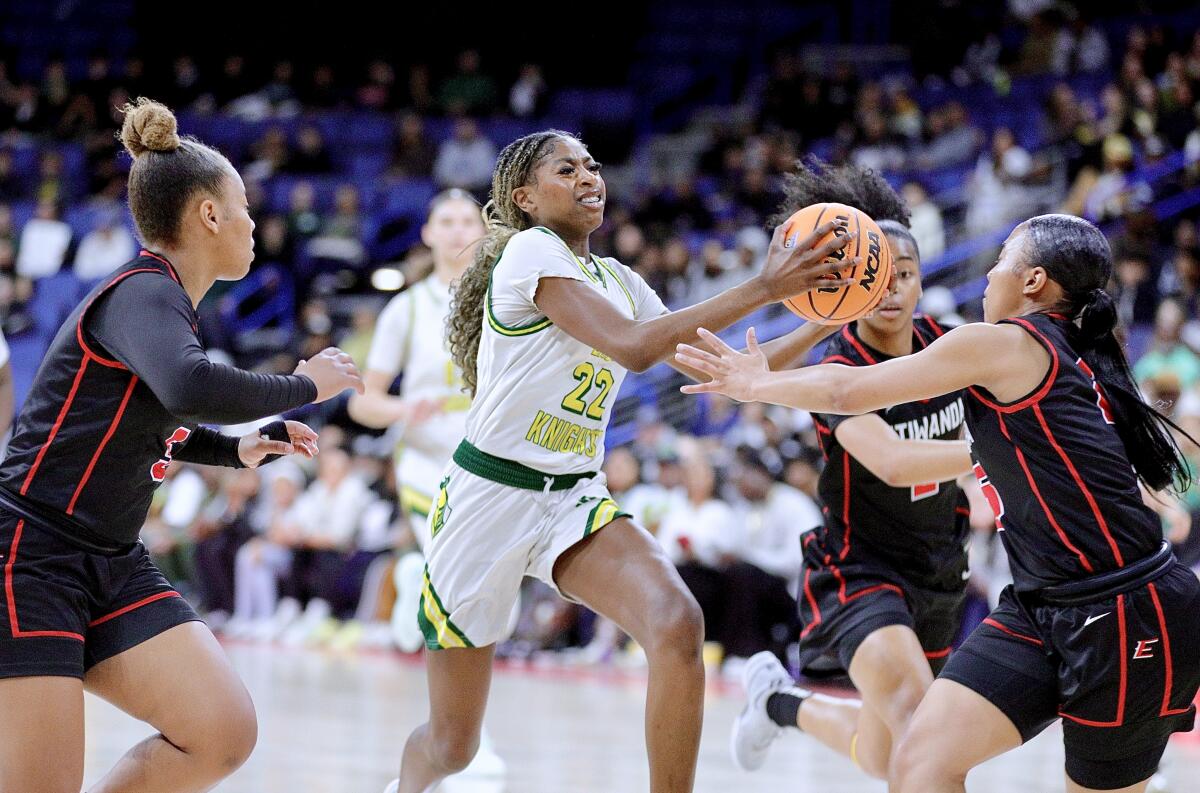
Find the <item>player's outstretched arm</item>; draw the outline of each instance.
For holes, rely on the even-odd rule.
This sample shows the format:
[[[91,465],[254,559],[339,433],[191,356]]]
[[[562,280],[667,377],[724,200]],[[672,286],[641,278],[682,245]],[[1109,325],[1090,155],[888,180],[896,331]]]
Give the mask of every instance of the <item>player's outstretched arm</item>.
[[[854,282],[850,279],[830,279],[825,277],[856,264],[856,260],[825,261],[831,254],[849,244],[854,235],[834,236],[822,243],[816,244],[833,229],[833,223],[824,223],[793,246],[787,245],[781,227],[776,229],[763,271],[734,288],[697,305],[642,321],[630,319],[622,314],[607,300],[584,284],[571,279],[550,277],[541,279],[535,298],[538,309],[558,327],[580,341],[608,355],[627,369],[640,372],[670,357],[678,344],[695,340],[699,327],[725,328],[765,305],[823,286],[840,286]]]
[[[675,358],[680,364],[704,374],[710,380],[682,387],[683,393],[722,393],[740,401],[759,401],[813,411],[843,415],[858,415],[893,405],[931,398],[979,384],[989,388],[1001,381],[1014,364],[1018,366],[1029,363],[1021,357],[1022,331],[1014,327],[975,323],[955,328],[922,351],[867,367],[851,367],[838,364],[827,364],[772,373],[752,329],[747,333],[747,352],[742,354],[705,329],[698,331],[707,349],[681,344]]]
[[[968,444],[960,440],[929,440],[903,439],[877,414],[871,413],[847,419],[838,424],[834,431],[837,440],[847,452],[883,482],[894,487],[908,487],[934,482],[951,481],[971,470],[972,464]]]

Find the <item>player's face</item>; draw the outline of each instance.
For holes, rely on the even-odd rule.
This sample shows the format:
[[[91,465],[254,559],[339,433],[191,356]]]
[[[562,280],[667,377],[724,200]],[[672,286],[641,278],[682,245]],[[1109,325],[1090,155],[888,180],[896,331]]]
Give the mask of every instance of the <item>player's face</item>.
[[[253,232],[256,226],[250,216],[244,183],[236,171],[231,170],[224,180],[218,204],[221,220],[217,237],[217,244],[220,250],[218,259],[221,263],[221,271],[217,276],[222,280],[238,280],[247,274],[254,257],[254,245]]]
[[[985,321],[993,323],[1019,314],[1023,301],[1023,276],[1025,269],[1023,251],[1025,229],[1023,224],[1016,227],[1006,240],[1002,248],[997,262],[987,274],[987,284],[983,300]]]
[[[473,244],[480,240],[486,233],[479,208],[474,202],[466,198],[451,198],[440,202],[433,210],[422,231],[422,240],[430,249],[436,261],[466,267],[473,255]]]
[[[880,335],[907,334],[911,332],[911,320],[922,293],[919,256],[915,245],[910,240],[889,234],[887,238],[893,256],[894,274],[889,293],[884,297],[875,311],[861,322]]]
[[[540,225],[578,237],[590,234],[602,224],[606,197],[605,184],[599,172],[600,166],[580,142],[572,138],[559,138],[553,143],[550,153],[542,159],[534,171],[532,184],[518,189],[517,193],[524,191],[524,200],[517,198],[518,205]]]

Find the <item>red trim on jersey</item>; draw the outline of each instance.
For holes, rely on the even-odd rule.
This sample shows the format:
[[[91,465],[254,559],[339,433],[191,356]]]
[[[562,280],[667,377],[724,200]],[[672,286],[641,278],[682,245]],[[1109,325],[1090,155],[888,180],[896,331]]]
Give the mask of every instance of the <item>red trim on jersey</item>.
[[[970,515],[970,509],[966,507],[960,507],[955,507],[955,512],[957,515],[969,517]]]
[[[181,597],[180,593],[173,590],[169,590],[152,595],[94,620],[89,623],[89,628],[97,626],[141,607],[160,600],[176,597]]]
[[[1109,527],[1095,499],[1086,485],[1069,457],[1054,437],[1045,418],[1040,406],[1034,405],[1033,411],[1047,439],[1062,460],[1090,506],[1091,511],[1108,543],[1118,567],[1124,567],[1125,563],[1115,539],[1110,532]]]
[[[988,617],[983,620],[983,624],[988,625],[1014,637],[1031,643],[1038,646],[1043,646],[1043,642],[1036,638],[1019,633],[1009,628],[991,617]]]
[[[149,257],[161,262],[167,267],[170,277],[182,286],[181,280],[176,272],[174,267],[168,260],[161,256],[153,253],[148,250],[143,248],[139,253],[139,257]]]
[[[871,366],[879,362],[868,352],[866,348],[854,335],[849,329],[849,325],[843,326],[841,334]]]
[[[850,454],[843,449],[843,512],[842,516],[844,527],[843,546],[839,554],[839,560],[845,560],[850,547],[850,535],[851,531],[850,520]]]
[[[1157,616],[1161,632],[1165,665],[1164,690],[1162,706],[1160,713],[1160,717],[1183,714],[1187,712],[1190,708],[1170,709],[1170,701],[1173,684],[1173,663],[1170,646],[1169,632],[1159,598],[1154,583],[1149,583],[1147,585]]]
[[[1118,694],[1118,700],[1115,718],[1110,722],[1093,721],[1070,715],[1060,710],[1059,715],[1072,721],[1090,727],[1110,728],[1123,726],[1127,685],[1127,642],[1124,595],[1120,593],[1117,597],[1117,605],[1118,625],[1120,648],[1119,652],[1120,664],[1120,680]]]
[[[946,333],[937,322],[933,318],[928,315],[924,315],[923,318],[938,338],[942,336]]]
[[[858,366],[858,364],[844,356],[838,355],[832,355],[821,360],[820,364],[837,363],[842,363],[851,366]]]
[[[898,586],[886,583],[869,586],[848,595],[846,591],[847,582],[836,565],[829,564],[830,569],[839,583],[838,599],[841,604],[845,604],[866,595],[885,590],[890,590],[895,592],[903,598],[905,597],[904,591]]]
[[[1013,449],[1030,487],[1048,520],[1055,530],[1064,546],[1078,557],[1082,566],[1090,573],[1094,571],[1093,566],[1083,553],[1071,543],[1065,532],[1054,517],[1040,491],[1021,450],[1012,440],[1001,413],[998,417],[1000,428],[1005,438],[1013,445]]]
[[[48,630],[36,631],[22,631],[19,627],[13,585],[13,567],[17,557],[18,547],[25,521],[22,519],[17,522],[9,551],[9,557],[5,567],[5,589],[10,630],[11,636],[15,638],[27,638],[46,637],[69,638],[84,642],[84,637],[76,632]]]
[[[1020,318],[1013,318],[1010,322],[1019,325],[1035,336],[1051,355],[1051,365],[1042,384],[1032,393],[1019,401],[1007,404],[994,401],[984,396],[982,392],[974,386],[968,387],[968,391],[977,399],[987,407],[1000,413],[1011,413],[1019,411],[1041,401],[1049,391],[1056,379],[1059,368],[1059,356],[1056,348],[1032,323]]]
[[[122,400],[106,433],[98,445],[84,473],[79,482],[66,510],[66,515],[72,515],[79,496],[90,477],[102,452],[113,435],[124,413],[138,379],[137,375],[132,375]]]
[[[937,651],[925,651],[924,654],[926,658],[931,660],[944,658],[950,655],[952,648],[949,646]]]
[[[87,344],[84,338],[82,325],[92,304],[98,298],[126,278],[134,274],[145,272],[161,273],[161,271],[154,268],[147,267],[127,271],[117,276],[92,298],[80,313],[76,329],[77,342],[86,355],[102,365],[122,370],[127,370],[126,366],[118,361],[103,358],[94,352]],[[171,277],[178,282],[178,278],[172,273]]]
[[[813,621],[808,624],[801,632],[800,637],[802,639],[816,627],[821,623],[822,619],[821,613],[818,605],[811,591],[809,581],[812,569],[806,566],[803,588],[804,594],[813,612]]]
[[[49,433],[46,440],[35,458],[19,491],[21,495],[25,495],[44,457],[62,425],[80,385],[87,367],[89,358],[85,355],[81,360],[71,388]]]

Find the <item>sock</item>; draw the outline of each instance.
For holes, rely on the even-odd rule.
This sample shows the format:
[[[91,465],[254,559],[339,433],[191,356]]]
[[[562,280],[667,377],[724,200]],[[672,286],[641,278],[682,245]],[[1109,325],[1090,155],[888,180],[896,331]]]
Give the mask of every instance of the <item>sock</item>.
[[[798,728],[797,719],[800,706],[807,697],[798,694],[796,688],[785,691],[774,693],[769,696],[766,705],[767,716],[776,724],[783,727]]]

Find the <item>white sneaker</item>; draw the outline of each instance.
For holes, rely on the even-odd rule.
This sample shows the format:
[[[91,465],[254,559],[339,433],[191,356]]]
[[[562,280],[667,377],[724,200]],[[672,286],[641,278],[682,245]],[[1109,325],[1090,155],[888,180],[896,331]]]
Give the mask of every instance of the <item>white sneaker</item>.
[[[424,557],[418,553],[408,553],[396,563],[393,573],[393,577],[397,592],[397,598],[392,611],[391,622],[392,635],[396,645],[402,652],[411,653],[418,651],[424,643],[424,638],[417,619],[424,577]]]
[[[764,764],[771,745],[783,733],[783,728],[773,722],[767,714],[766,704],[770,695],[792,687],[794,680],[772,652],[764,651],[753,655],[743,666],[743,685],[747,700],[746,705],[734,724],[731,736],[731,751],[734,762],[741,769],[747,771],[757,770]]]

